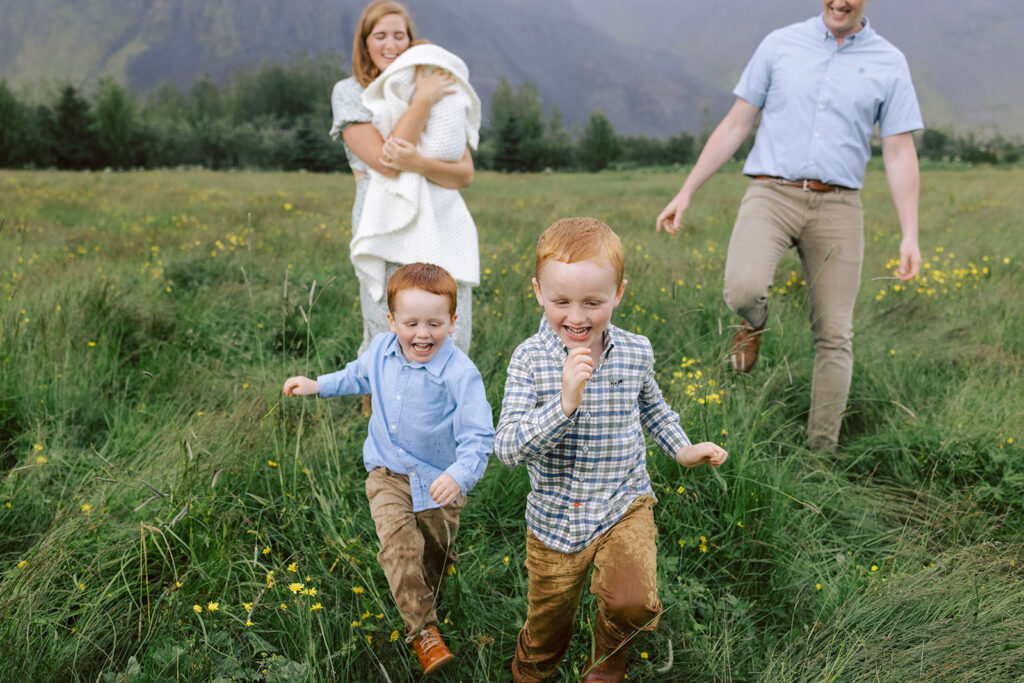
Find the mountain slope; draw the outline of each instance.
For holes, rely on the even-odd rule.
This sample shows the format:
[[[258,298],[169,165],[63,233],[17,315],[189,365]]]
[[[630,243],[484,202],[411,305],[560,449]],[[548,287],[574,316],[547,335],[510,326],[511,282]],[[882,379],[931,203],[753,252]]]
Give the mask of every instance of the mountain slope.
[[[421,35],[458,53],[470,65],[473,81],[485,103],[501,78],[535,83],[546,105],[557,104],[567,124],[582,123],[595,107],[604,110],[621,134],[673,135],[682,130],[695,132],[718,119],[731,101],[730,89],[759,39],[771,29],[820,12],[819,3],[767,0],[756,3],[682,3],[665,0],[430,0],[408,1]],[[49,99],[59,84],[67,81],[89,90],[107,74],[143,93],[165,79],[186,87],[206,73],[218,80],[237,67],[257,67],[265,60],[284,61],[299,53],[340,55],[339,74],[347,65],[353,31],[364,0],[219,0],[0,0],[0,76],[40,99]],[[867,12],[874,26],[907,54],[929,125],[954,126],[962,130],[995,129],[1014,134],[1024,134],[1024,71],[1012,66],[1024,62],[1024,47],[1012,37],[1003,5],[995,0],[933,0],[924,13],[917,3],[871,2]]]

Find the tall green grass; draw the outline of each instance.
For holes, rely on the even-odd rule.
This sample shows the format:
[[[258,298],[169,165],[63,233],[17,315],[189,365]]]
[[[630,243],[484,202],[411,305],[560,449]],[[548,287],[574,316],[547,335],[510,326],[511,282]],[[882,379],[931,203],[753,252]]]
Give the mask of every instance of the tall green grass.
[[[419,674],[376,559],[376,539],[365,501],[361,449],[366,423],[357,399],[281,400],[283,378],[334,370],[352,358],[362,336],[356,284],[348,258],[351,180],[344,176],[164,171],[147,173],[0,172],[0,631],[2,680],[416,680]],[[1014,680],[1024,676],[1021,506],[1024,500],[1023,310],[1020,170],[927,169],[922,185],[923,278],[897,289],[888,277],[900,237],[882,173],[871,170],[865,191],[867,251],[856,316],[854,383],[839,452],[825,457],[803,448],[813,353],[798,259],[789,255],[779,268],[762,360],[750,377],[734,377],[723,362],[735,322],[721,300],[721,277],[729,231],[746,182],[735,168],[712,179],[693,206],[678,237],[654,233],[653,218],[682,181],[680,173],[654,170],[581,175],[499,175],[482,172],[464,194],[480,229],[483,282],[474,292],[474,353],[497,415],[508,357],[518,342],[536,330],[541,313],[530,291],[534,241],[543,228],[563,215],[595,215],[617,229],[627,249],[627,292],[614,321],[653,340],[661,386],[692,438],[719,440],[731,453],[722,471],[684,471],[652,446],[648,464],[658,497],[660,593],[666,610],[660,627],[629,650],[629,680]],[[441,605],[442,630],[458,659],[438,680],[509,680],[508,667],[525,614],[525,473],[493,462],[462,516],[458,562]],[[579,675],[587,649],[594,599],[587,595],[561,676]]]

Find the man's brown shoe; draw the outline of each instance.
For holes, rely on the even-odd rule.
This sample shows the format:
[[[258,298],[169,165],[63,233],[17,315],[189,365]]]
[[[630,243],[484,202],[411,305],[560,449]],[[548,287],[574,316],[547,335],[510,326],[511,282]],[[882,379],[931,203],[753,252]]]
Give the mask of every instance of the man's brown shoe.
[[[612,653],[595,652],[592,656],[588,656],[583,669],[584,675],[582,679],[582,683],[619,683],[624,681],[626,670],[626,658],[628,646],[624,645]]]
[[[432,673],[455,658],[442,639],[436,626],[432,624],[425,627],[413,640],[414,650],[425,675]]]
[[[730,353],[730,360],[735,371],[744,374],[750,372],[757,360],[764,328],[755,328],[745,322],[735,336]]]

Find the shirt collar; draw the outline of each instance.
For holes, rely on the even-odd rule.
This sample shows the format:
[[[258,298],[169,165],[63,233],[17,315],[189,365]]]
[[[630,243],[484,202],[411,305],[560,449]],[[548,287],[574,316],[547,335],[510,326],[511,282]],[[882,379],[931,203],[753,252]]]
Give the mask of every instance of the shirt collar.
[[[397,334],[392,333],[391,338],[384,350],[385,357],[394,355],[402,364],[415,368],[422,367],[435,376],[439,378],[448,360],[453,356],[455,346],[451,336],[447,337],[445,342],[433,357],[426,364],[407,360],[402,353]]]
[[[563,360],[568,354],[568,350],[549,322],[545,315],[542,315],[539,332],[540,338],[545,348],[552,356]],[[602,357],[607,356],[615,344],[615,325],[609,324],[604,333],[604,345]]]
[[[851,44],[861,44],[874,34],[867,16],[862,16],[862,26],[861,30],[846,37],[846,40],[851,42]],[[835,37],[827,27],[824,22],[824,12],[815,19],[815,26],[819,35],[822,35],[825,41],[835,41]]]

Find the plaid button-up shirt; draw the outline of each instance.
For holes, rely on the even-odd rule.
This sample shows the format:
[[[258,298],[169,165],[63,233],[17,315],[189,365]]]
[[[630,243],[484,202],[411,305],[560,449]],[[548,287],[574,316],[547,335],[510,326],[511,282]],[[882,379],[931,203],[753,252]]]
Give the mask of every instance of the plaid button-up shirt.
[[[568,418],[561,409],[562,370],[568,351],[544,317],[539,332],[520,344],[510,360],[501,413],[494,444],[494,452],[506,466],[527,465],[532,489],[527,498],[526,517],[529,528],[546,546],[566,554],[580,551],[617,522],[637,496],[653,493],[646,465],[646,444],[641,426],[646,427],[656,443],[669,455],[690,443],[675,412],[667,405],[655,380],[653,352],[648,338],[608,325],[600,361],[584,391],[581,406]]]

